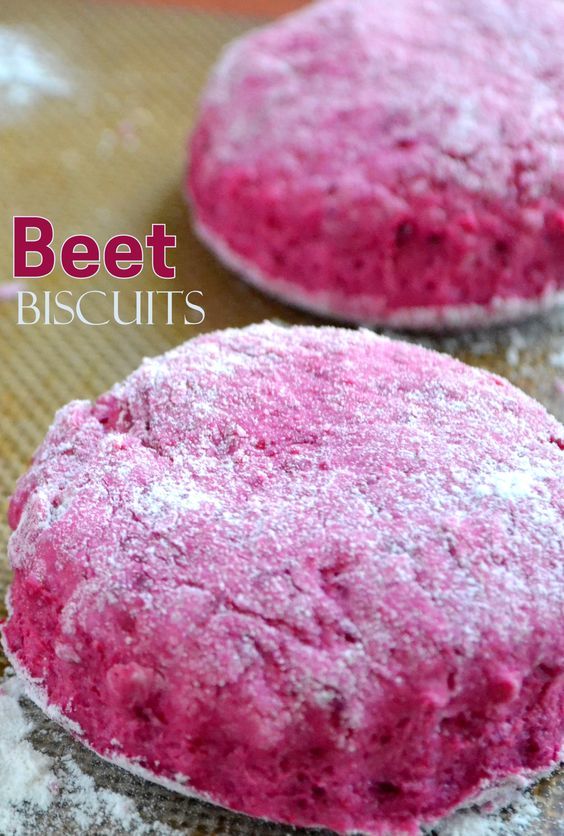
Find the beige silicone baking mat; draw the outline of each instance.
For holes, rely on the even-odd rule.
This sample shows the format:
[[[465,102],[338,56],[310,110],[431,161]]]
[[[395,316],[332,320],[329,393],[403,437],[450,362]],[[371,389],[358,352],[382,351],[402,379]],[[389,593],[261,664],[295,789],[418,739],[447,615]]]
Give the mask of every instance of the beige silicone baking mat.
[[[4,520],[8,496],[59,406],[73,398],[91,398],[133,369],[143,356],[158,353],[204,331],[226,326],[239,326],[273,317],[289,322],[319,321],[264,298],[228,273],[193,237],[181,192],[187,135],[195,116],[198,96],[207,73],[223,44],[257,23],[250,18],[141,5],[69,2],[65,0],[0,0],[0,283],[11,279],[11,219],[14,214],[44,215],[54,222],[57,242],[78,231],[93,234],[100,242],[121,231],[144,237],[152,223],[164,223],[179,239],[173,259],[179,273],[173,288],[202,291],[206,317],[202,326],[184,326],[175,308],[175,323],[149,326],[18,325],[16,300],[0,300],[0,477],[1,523],[0,594],[10,579],[4,551],[8,533]],[[547,405],[560,419],[564,418],[564,316],[557,314],[518,326],[439,340],[421,337],[421,341],[503,374]],[[111,787],[132,798],[148,825],[164,822],[184,832],[203,834],[279,834],[288,831],[252,822],[185,799],[134,778],[80,750],[50,724],[41,722],[38,744],[55,756],[73,750],[83,769],[102,787]],[[543,814],[528,834],[564,834],[564,779],[554,778],[537,790]],[[56,804],[44,818],[30,823],[30,833],[122,833],[115,823],[80,831]],[[73,282],[57,268],[50,277],[27,284],[32,290],[116,290],[116,282],[103,275],[84,283]],[[100,295],[92,295],[88,307],[91,319],[105,319],[109,303]],[[134,289],[163,288],[147,271]]]

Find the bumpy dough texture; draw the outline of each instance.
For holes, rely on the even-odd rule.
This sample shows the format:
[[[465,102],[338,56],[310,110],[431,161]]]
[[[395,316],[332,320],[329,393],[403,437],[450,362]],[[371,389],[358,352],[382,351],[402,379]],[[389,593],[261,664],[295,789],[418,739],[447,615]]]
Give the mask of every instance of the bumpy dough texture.
[[[229,47],[213,75],[203,99],[200,118],[192,139],[189,184],[197,230],[224,260],[260,287],[306,308],[353,321],[436,328],[512,319],[554,303],[564,290],[564,3],[556,0],[328,0],[251,34]]]
[[[369,333],[327,328],[284,328],[266,324],[202,336],[142,366],[95,403],[73,402],[61,410],[12,501],[10,555],[15,574],[4,637],[8,655],[50,702],[51,710],[79,725],[83,739],[103,756],[121,759],[228,807],[258,816],[299,825],[321,824],[341,831],[417,833],[419,823],[434,820],[491,783],[549,768],[557,762],[563,737],[564,692],[563,429],[543,408],[503,380],[442,355]]]

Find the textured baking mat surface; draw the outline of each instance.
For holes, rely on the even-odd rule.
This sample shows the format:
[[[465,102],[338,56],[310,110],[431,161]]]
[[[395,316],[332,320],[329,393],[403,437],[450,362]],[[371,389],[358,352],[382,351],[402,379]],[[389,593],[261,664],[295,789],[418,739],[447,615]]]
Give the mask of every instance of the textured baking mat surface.
[[[178,275],[174,289],[201,289],[207,318],[201,327],[178,324],[146,326],[17,326],[15,300],[0,300],[0,460],[1,524],[0,591],[2,598],[10,576],[4,552],[9,530],[4,522],[8,496],[50,423],[55,410],[72,398],[92,398],[134,369],[143,356],[159,353],[205,330],[242,325],[273,317],[290,323],[320,322],[265,298],[233,277],[193,238],[181,192],[186,137],[195,116],[198,95],[210,67],[224,43],[254,25],[254,19],[171,8],[34,0],[1,0],[0,15],[0,283],[11,279],[11,217],[15,214],[45,215],[54,222],[56,243],[77,232],[91,233],[101,242],[120,231],[144,237],[152,223],[164,223],[179,238],[174,258]],[[543,403],[562,420],[564,416],[564,317],[562,312],[518,326],[440,339],[419,337],[419,341],[505,375]],[[35,710],[34,742],[57,761],[70,751],[99,787],[112,789],[133,800],[150,832],[158,832],[159,822],[182,831],[199,834],[282,834],[289,830],[253,822],[183,798],[110,767],[74,744]],[[530,834],[564,834],[564,779],[559,775],[536,790],[542,815],[523,832]],[[29,815],[29,833],[122,833],[116,822],[79,826],[63,801],[38,818]],[[78,287],[57,268],[50,277],[36,282],[33,290],[115,290],[117,284],[102,274]],[[97,319],[106,317],[109,303],[100,296],[90,298],[89,311]],[[135,289],[163,288],[147,271],[134,285]]]

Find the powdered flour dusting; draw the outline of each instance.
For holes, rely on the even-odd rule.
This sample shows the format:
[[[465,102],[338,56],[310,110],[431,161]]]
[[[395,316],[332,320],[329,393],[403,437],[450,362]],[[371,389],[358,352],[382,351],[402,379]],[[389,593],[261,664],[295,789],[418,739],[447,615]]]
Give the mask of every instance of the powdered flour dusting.
[[[27,805],[38,811],[47,809],[52,801],[56,780],[51,768],[51,758],[34,750],[31,744],[26,739],[32,728],[19,705],[18,699],[20,691],[18,681],[13,679],[5,679],[0,689],[0,785],[2,789],[0,796],[0,833],[20,833],[20,825],[16,811]]]
[[[98,787],[92,777],[84,773],[69,754],[57,760],[37,750],[28,738],[36,728],[21,699],[23,694],[20,682],[13,676],[7,675],[0,682],[0,835],[5,836],[26,836],[39,828],[45,833],[43,826],[48,814],[60,811],[66,831],[71,827],[74,834],[99,833],[166,836],[178,832],[160,823],[148,825],[141,818],[133,801],[129,798],[106,788]]]
[[[452,816],[436,829],[437,836],[533,836],[535,822],[539,816],[539,811],[531,798],[523,795],[518,801],[514,802],[510,811],[506,815],[500,814],[488,816],[476,811],[468,811]]]
[[[0,26],[0,120],[4,121],[20,109],[27,108],[42,97],[63,97],[70,94],[72,85],[55,59],[29,36],[10,27]]]

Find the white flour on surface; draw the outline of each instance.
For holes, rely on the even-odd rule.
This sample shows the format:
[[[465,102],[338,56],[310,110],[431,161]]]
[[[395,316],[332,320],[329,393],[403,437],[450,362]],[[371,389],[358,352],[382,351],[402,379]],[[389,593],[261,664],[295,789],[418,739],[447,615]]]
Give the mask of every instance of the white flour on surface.
[[[62,810],[65,829],[72,825],[73,834],[92,833],[126,833],[132,836],[170,836],[179,832],[159,822],[149,825],[142,820],[132,799],[108,789],[98,787],[92,777],[84,773],[69,754],[57,760],[37,750],[28,739],[35,727],[21,704],[22,689],[18,679],[9,675],[0,680],[0,836],[25,836],[42,831],[42,817],[55,808]]]
[[[7,674],[0,682],[0,836],[27,836],[41,831],[44,816],[55,810],[61,812],[62,833],[71,826],[74,835],[105,832],[109,834],[127,833],[131,836],[172,836],[180,831],[158,822],[147,824],[141,817],[133,800],[114,791],[98,786],[92,777],[84,773],[68,753],[57,759],[38,751],[27,738],[34,730],[33,722],[20,702],[23,692],[19,679]],[[530,795],[520,795],[508,812],[488,815],[472,810],[462,811],[446,819],[430,832],[438,836],[532,836],[540,813]]]
[[[535,491],[541,491],[545,488],[542,483],[544,476],[542,469],[533,467],[530,463],[526,469],[494,472],[485,477],[484,482],[477,487],[476,493],[480,496],[496,495],[503,499],[516,501],[522,499],[530,498]]]
[[[32,730],[32,726],[26,718],[18,702],[19,686],[15,679],[5,679],[0,689],[0,833],[14,832],[14,825],[18,833],[16,810],[27,804],[32,804],[36,810],[47,810],[53,798],[53,790],[56,780],[51,770],[51,759],[42,753],[36,752],[26,738]]]
[[[511,811],[506,814],[485,815],[475,811],[467,811],[455,814],[434,830],[439,836],[531,836],[535,832],[534,827],[540,813],[531,797],[523,795],[519,800],[513,803]]]
[[[0,120],[4,121],[22,109],[27,108],[43,97],[64,97],[70,94],[72,86],[58,62],[33,39],[14,28],[0,25]]]

